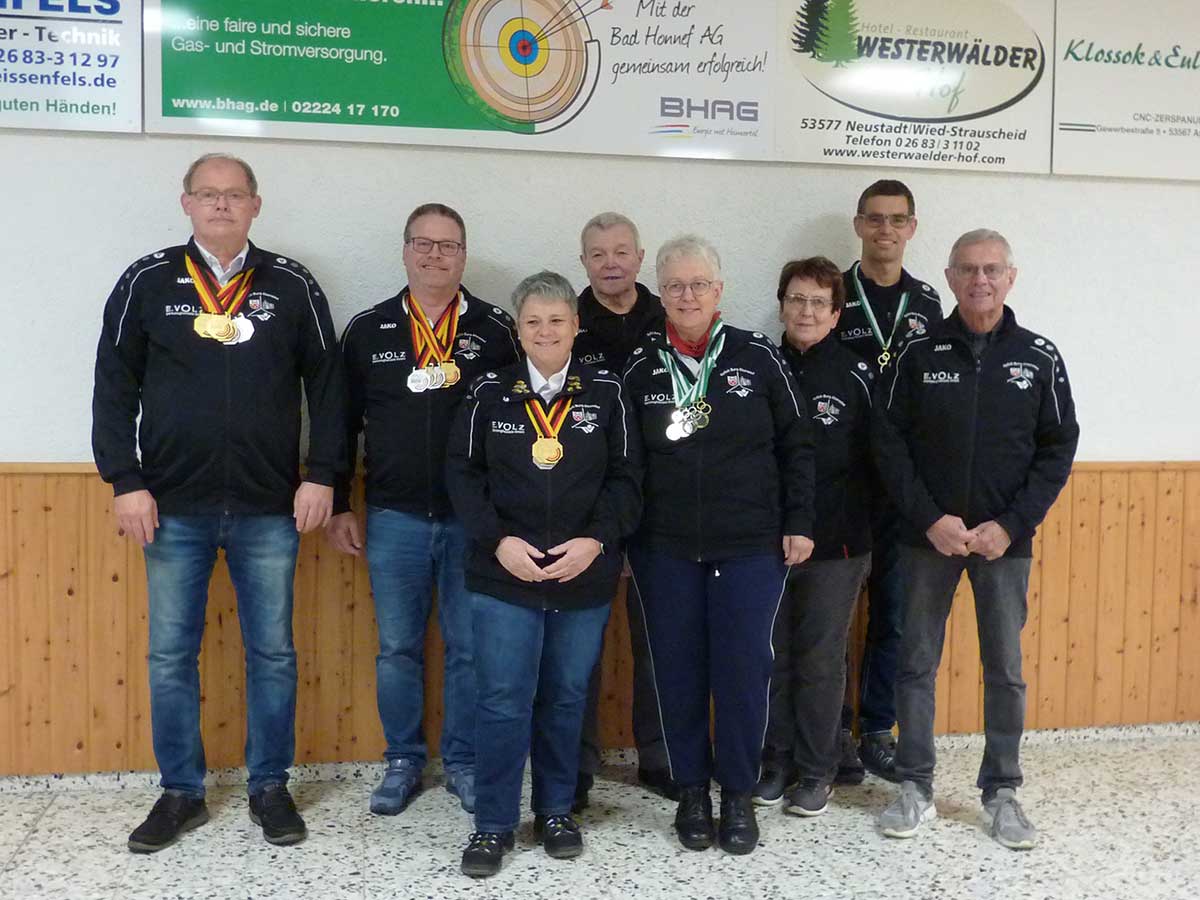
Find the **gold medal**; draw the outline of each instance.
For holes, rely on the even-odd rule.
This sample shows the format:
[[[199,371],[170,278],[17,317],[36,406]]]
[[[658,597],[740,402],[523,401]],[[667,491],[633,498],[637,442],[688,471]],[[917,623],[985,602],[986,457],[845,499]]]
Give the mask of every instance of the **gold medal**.
[[[253,326],[243,319],[247,326],[243,332],[231,319],[240,309],[251,287],[254,269],[245,270],[230,280],[224,288],[220,288],[212,277],[194,263],[190,255],[185,255],[185,265],[205,312],[198,314],[193,323],[194,332],[202,338],[216,340],[227,344],[247,340],[253,334]]]
[[[532,457],[538,468],[549,469],[556,465],[563,458],[563,448],[561,442],[556,437],[540,437],[535,440],[532,449]]]
[[[445,376],[444,386],[449,387],[459,382],[461,378],[461,371],[455,361],[451,359],[440,363],[440,367]]]

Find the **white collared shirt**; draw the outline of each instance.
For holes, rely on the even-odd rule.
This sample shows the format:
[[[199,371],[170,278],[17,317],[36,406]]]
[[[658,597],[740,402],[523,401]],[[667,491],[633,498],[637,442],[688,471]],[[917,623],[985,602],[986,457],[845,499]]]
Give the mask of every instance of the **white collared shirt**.
[[[220,286],[224,287],[231,279],[241,271],[245,263],[249,248],[248,242],[239,253],[233,259],[228,267],[223,267],[217,257],[197,242],[196,245],[204,259],[216,277]]]
[[[562,368],[548,379],[542,376],[533,363],[527,357],[527,366],[530,376],[530,383],[534,392],[542,396],[543,400],[548,404],[561,392],[565,384],[567,372],[571,362],[570,357]]]

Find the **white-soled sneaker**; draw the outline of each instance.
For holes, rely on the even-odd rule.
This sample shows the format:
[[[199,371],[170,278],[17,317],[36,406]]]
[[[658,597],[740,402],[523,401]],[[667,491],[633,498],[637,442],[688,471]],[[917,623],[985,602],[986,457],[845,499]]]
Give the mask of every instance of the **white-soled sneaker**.
[[[915,836],[922,825],[935,819],[937,814],[935,805],[931,797],[927,798],[916,783],[907,780],[902,782],[899,797],[878,817],[878,826],[884,835],[897,838],[909,838]]]
[[[1005,787],[999,789],[994,796],[983,804],[984,816],[989,825],[989,833],[1000,844],[1010,849],[1019,850],[1028,850],[1036,846],[1038,838],[1037,830],[1031,823],[1018,802],[1014,788]]]

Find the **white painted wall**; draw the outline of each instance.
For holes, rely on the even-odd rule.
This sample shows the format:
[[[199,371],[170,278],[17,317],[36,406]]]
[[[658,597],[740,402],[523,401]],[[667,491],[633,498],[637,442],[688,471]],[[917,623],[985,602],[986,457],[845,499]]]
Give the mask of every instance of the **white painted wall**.
[[[578,228],[592,213],[613,207],[639,221],[651,262],[658,243],[683,229],[701,232],[717,243],[725,262],[727,320],[776,334],[774,284],[780,264],[791,257],[824,252],[845,267],[858,251],[850,222],[859,191],[877,177],[901,177],[916,193],[920,225],[908,252],[908,269],[939,287],[948,313],[954,301],[941,275],[952,239],[970,227],[994,227],[1010,236],[1021,274],[1009,299],[1021,322],[1057,341],[1071,374],[1082,428],[1080,460],[1200,460],[1200,314],[1200,253],[1186,235],[1197,230],[1200,184],[709,161],[628,158],[374,145],[0,131],[0,350],[0,381],[3,391],[0,461],[90,461],[90,403],[93,363],[103,301],[126,264],[144,253],[186,240],[190,228],[177,203],[180,176],[193,157],[216,148],[242,155],[256,167],[265,201],[251,239],[306,262],[327,290],[338,331],[353,313],[393,293],[404,281],[399,249],[404,218],[417,203],[438,199],[459,209],[467,220],[470,251],[465,281],[477,294],[504,302],[518,279],[541,267],[556,268],[582,287],[577,241]],[[642,280],[654,282],[651,263]]]

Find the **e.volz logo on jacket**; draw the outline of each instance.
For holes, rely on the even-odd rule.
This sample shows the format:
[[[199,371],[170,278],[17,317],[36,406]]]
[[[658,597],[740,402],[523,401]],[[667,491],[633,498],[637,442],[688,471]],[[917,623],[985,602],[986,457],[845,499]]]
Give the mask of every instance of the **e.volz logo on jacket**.
[[[960,373],[944,371],[938,371],[936,372],[927,372],[923,373],[923,383],[928,384],[957,384],[960,380]]]
[[[377,353],[372,353],[371,365],[400,362],[406,360],[406,351],[389,351],[391,350]]]
[[[186,316],[195,317],[202,312],[201,307],[188,304],[169,304],[164,307],[164,314],[169,317],[174,316]]]
[[[493,420],[491,424],[493,433],[500,434],[525,434],[525,425],[522,423],[515,423]]]

